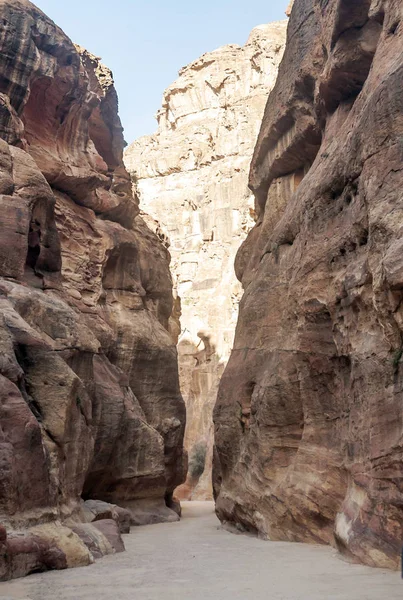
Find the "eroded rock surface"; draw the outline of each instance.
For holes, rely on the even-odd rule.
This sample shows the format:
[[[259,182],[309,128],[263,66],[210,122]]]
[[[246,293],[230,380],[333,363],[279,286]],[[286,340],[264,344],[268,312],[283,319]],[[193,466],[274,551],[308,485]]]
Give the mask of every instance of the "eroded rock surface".
[[[124,144],[112,74],[95,56],[73,45],[64,33],[28,0],[0,0],[0,58],[0,434],[0,520],[10,533],[38,524],[85,520],[80,498],[101,500],[147,513],[153,519],[177,516],[164,505],[183,478],[184,404],[180,394],[175,343],[168,331],[173,302],[168,251],[140,217],[137,199],[133,197],[130,178],[122,162]]]
[[[234,349],[221,383],[215,413],[217,511],[220,519],[235,522],[268,538],[335,544],[344,554],[370,565],[396,568],[403,538],[402,418],[403,398],[402,382],[403,276],[401,253],[403,228],[402,171],[403,108],[401,86],[403,71],[403,8],[400,0],[295,0],[289,25],[287,47],[275,88],[269,98],[252,165],[250,183],[255,193],[258,221],[237,256],[237,273],[244,287]]]
[[[232,347],[241,287],[235,276],[233,265],[236,252],[253,224],[253,198],[247,186],[249,168],[269,89],[273,87],[284,48],[286,21],[257,27],[253,30],[245,46],[228,45],[206,54],[180,71],[179,78],[164,92],[163,105],[157,116],[159,124],[157,134],[141,138],[132,144],[125,154],[125,163],[131,173],[143,207],[155,220],[154,230],[170,248],[174,281],[178,295],[176,311],[181,314],[182,330],[179,337],[179,358],[181,387],[187,407],[187,425],[185,445],[189,453],[189,470],[186,485],[178,493],[183,497],[205,499],[212,498],[211,471],[213,448],[212,410],[216,399],[218,384]]]

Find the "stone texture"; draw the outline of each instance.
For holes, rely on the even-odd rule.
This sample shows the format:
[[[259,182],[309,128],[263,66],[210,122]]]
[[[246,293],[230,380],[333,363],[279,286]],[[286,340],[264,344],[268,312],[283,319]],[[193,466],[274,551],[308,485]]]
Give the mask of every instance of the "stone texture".
[[[345,555],[370,565],[397,568],[403,538],[402,419],[402,280],[401,257],[403,222],[401,191],[403,182],[402,161],[403,109],[401,87],[403,68],[403,9],[401,1],[296,0],[290,18],[287,47],[274,90],[269,98],[252,163],[250,181],[256,200],[257,222],[238,254],[235,268],[244,288],[234,348],[220,386],[214,418],[216,447],[214,473],[218,517],[270,539],[335,544]]]
[[[180,520],[178,512],[171,498],[166,498],[164,499],[155,499],[137,500],[134,502],[129,502],[128,507],[131,513],[131,524],[134,526],[140,526],[160,523],[165,522],[172,523]]]
[[[290,17],[294,3],[294,0],[290,0],[289,4],[285,12],[286,12],[287,17]]]
[[[114,553],[114,549],[111,544],[109,539],[105,536],[103,532],[91,524],[85,523],[79,523],[71,528],[74,533],[76,534],[89,550],[94,559],[99,559],[106,555],[112,554]]]
[[[58,523],[49,523],[34,527],[30,530],[36,538],[38,538],[46,544],[61,550],[66,558],[66,564],[67,568],[86,566],[92,563],[94,559],[87,547],[82,541],[80,537],[71,529],[63,526]]]
[[[132,144],[125,153],[125,163],[131,174],[143,208],[150,216],[147,221],[164,243],[170,248],[174,281],[178,297],[174,309],[174,316],[181,315],[182,332],[171,320],[171,330],[179,335],[179,357],[181,388],[187,407],[187,427],[185,439],[190,468],[197,458],[198,448],[204,446],[205,466],[203,475],[189,473],[186,486],[177,491],[181,497],[207,499],[212,497],[211,470],[213,447],[212,409],[215,402],[218,384],[232,346],[241,288],[234,275],[233,264],[236,251],[254,222],[253,198],[247,187],[248,171],[268,92],[274,84],[284,48],[286,21],[254,28],[245,46],[229,45],[208,53],[181,70],[178,78],[164,93],[162,107],[157,116],[158,130],[155,135],[143,137]]]
[[[35,572],[54,569],[65,569],[68,565],[67,558],[64,552],[49,539],[44,539],[32,533],[13,533],[8,536],[4,527],[0,525],[0,581],[21,577]]]
[[[93,527],[102,533],[102,534],[108,541],[113,549],[114,552],[123,552],[125,548],[119,529],[119,527],[115,520],[111,519],[105,519],[103,520],[96,521],[93,523]]]
[[[120,533],[125,534],[130,533],[131,517],[130,511],[121,507],[97,500],[87,500],[84,504],[83,509],[85,513],[86,521],[89,523],[96,521],[107,519],[113,519],[118,525]]]
[[[76,522],[82,517],[80,496],[133,507],[153,507],[170,499],[176,486],[183,480],[183,444],[185,409],[179,389],[177,354],[169,329],[173,300],[168,251],[143,221],[122,159],[124,143],[111,72],[95,56],[74,45],[56,25],[27,0],[0,0],[0,371],[0,520],[10,532],[41,524],[52,527],[54,522]],[[166,507],[168,517],[178,517]],[[164,518],[160,510],[154,518]]]

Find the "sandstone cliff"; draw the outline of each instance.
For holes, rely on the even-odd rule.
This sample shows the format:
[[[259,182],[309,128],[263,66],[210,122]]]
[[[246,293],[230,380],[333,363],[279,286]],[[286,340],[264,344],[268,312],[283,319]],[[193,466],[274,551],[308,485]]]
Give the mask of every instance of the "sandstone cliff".
[[[0,528],[0,579],[47,567],[78,565],[92,560],[85,545],[78,551],[79,537],[69,529],[57,527],[53,522],[77,523],[86,520],[81,498],[102,500],[130,508],[132,523],[178,517],[164,505],[171,502],[172,491],[182,480],[185,409],[179,388],[176,347],[167,329],[173,303],[168,251],[141,218],[122,159],[124,143],[111,72],[95,57],[74,45],[59,28],[27,0],[0,0],[0,203],[0,521],[9,533]],[[21,528],[41,525],[24,537]],[[120,511],[108,509],[112,518]],[[98,537],[93,528],[87,536]]]
[[[189,453],[189,476],[186,486],[179,491],[182,496],[202,499],[212,497],[211,470],[213,447],[212,411],[216,398],[218,383],[232,347],[241,287],[235,277],[233,265],[236,252],[253,224],[253,197],[247,187],[249,166],[264,110],[268,92],[274,85],[284,48],[286,21],[258,27],[253,30],[245,46],[228,45],[206,54],[180,71],[179,78],[164,93],[162,107],[158,114],[158,132],[154,135],[144,137],[133,143],[125,153],[125,163],[132,176],[144,209],[159,222],[158,233],[170,247],[174,281],[179,298],[182,330],[179,340],[179,358],[181,387],[188,413],[185,443]]]
[[[234,349],[221,382],[214,418],[216,447],[215,482],[218,516],[274,540],[292,540],[335,544],[346,555],[370,565],[396,568],[403,538],[403,422],[403,355],[402,174],[403,108],[401,86],[403,71],[403,8],[400,0],[295,0],[289,25],[287,47],[275,88],[269,97],[251,168],[250,184],[255,194],[258,221],[237,255],[237,274],[244,287]]]

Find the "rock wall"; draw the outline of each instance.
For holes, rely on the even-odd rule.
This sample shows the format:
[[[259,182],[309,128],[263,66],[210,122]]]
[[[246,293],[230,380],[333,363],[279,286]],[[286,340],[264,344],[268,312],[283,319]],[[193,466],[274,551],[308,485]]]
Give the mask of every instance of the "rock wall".
[[[131,522],[178,518],[168,507],[174,488],[183,481],[183,438],[186,412],[179,388],[177,351],[168,330],[173,301],[168,251],[141,218],[122,159],[124,143],[112,73],[94,56],[75,46],[57,26],[27,0],[0,0],[0,206],[0,521],[9,533],[8,551],[5,532],[0,535],[0,577],[6,578],[55,564],[67,566],[75,562],[60,558],[39,562],[12,563],[13,534],[23,528],[59,521],[80,521],[83,517],[81,499],[99,499],[132,509]],[[38,535],[32,543],[32,547],[38,548]],[[30,546],[20,540],[19,549]]]
[[[188,414],[185,445],[189,453],[189,474],[186,486],[179,491],[181,496],[202,499],[212,498],[211,471],[213,448],[212,412],[216,397],[218,383],[232,347],[241,288],[234,275],[233,264],[237,249],[254,223],[253,198],[247,186],[249,166],[269,90],[273,87],[284,48],[286,21],[258,27],[253,30],[245,46],[228,45],[206,54],[180,71],[178,79],[164,92],[163,105],[157,116],[159,129],[155,135],[143,137],[133,143],[125,153],[125,163],[132,176],[144,209],[160,223],[156,231],[170,247],[174,280],[178,296],[177,310],[181,315],[182,329],[179,340],[179,356],[181,388],[187,407]]]
[[[214,471],[219,519],[237,524],[270,539],[333,544],[347,556],[370,565],[393,568],[398,566],[403,534],[403,388],[403,291],[402,235],[403,229],[402,172],[403,101],[401,91],[403,68],[403,8],[400,0],[295,0],[289,25],[287,47],[275,88],[269,97],[251,168],[250,184],[255,194],[258,221],[237,255],[236,270],[245,290],[241,304],[234,349],[221,382],[215,413],[216,458]]]

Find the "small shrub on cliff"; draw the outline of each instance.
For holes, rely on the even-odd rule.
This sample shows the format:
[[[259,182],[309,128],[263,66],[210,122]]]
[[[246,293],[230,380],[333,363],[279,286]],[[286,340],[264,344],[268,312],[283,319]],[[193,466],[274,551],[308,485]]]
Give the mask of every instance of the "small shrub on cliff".
[[[189,473],[192,478],[200,478],[204,471],[205,467],[207,448],[206,443],[203,441],[194,445],[191,451],[189,459],[189,465],[188,469]]]

